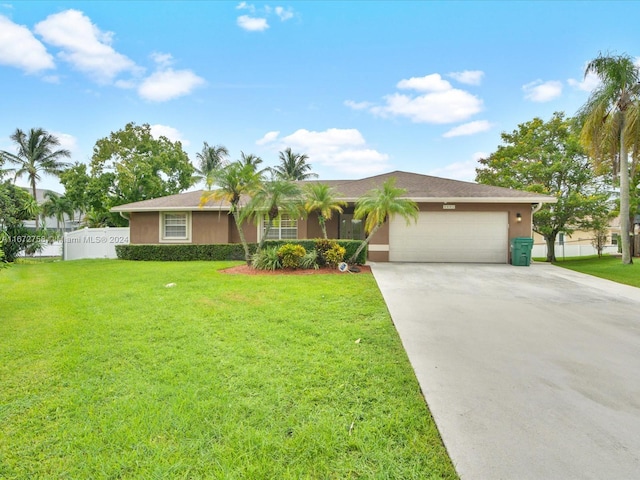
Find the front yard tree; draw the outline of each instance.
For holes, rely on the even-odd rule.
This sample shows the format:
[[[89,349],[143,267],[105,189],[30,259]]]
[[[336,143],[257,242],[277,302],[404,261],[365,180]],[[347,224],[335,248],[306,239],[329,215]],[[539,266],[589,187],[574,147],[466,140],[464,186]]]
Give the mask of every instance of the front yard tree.
[[[59,233],[62,233],[64,225],[64,218],[66,214],[70,220],[74,220],[74,210],[72,204],[66,196],[61,196],[54,192],[48,191],[44,194],[45,201],[42,205],[42,213],[44,218],[50,216],[55,218],[57,223],[57,229]]]
[[[326,221],[331,219],[333,212],[343,213],[343,209],[347,204],[343,201],[337,199],[331,187],[326,184],[320,183],[310,183],[306,185],[304,192],[305,210],[309,213],[317,212],[318,217],[318,221],[325,239],[327,240]]]
[[[630,177],[635,169],[640,151],[638,143],[640,136],[640,74],[633,58],[628,55],[600,55],[586,66],[585,76],[590,73],[597,75],[601,82],[593,91],[584,106],[580,110],[579,115],[583,122],[581,139],[597,165],[607,161],[612,161],[614,168],[614,174],[619,174],[620,196],[620,217],[622,264],[632,264],[629,235],[631,231],[630,187]],[[629,161],[629,153],[630,149],[633,155],[630,174]]]
[[[59,149],[60,143],[58,138],[41,128],[33,128],[27,133],[18,128],[10,137],[17,147],[17,154],[6,151],[0,151],[0,155],[7,161],[15,165],[15,179],[26,175],[30,185],[33,198],[37,200],[36,185],[41,178],[41,174],[59,175],[66,165],[61,159],[70,157],[70,152],[65,149]],[[35,222],[36,232],[39,228],[39,220],[36,215]]]
[[[272,171],[278,178],[300,181],[318,177],[318,175],[311,172],[311,165],[307,163],[308,157],[306,154],[302,154],[294,153],[291,148],[288,148],[283,151],[279,152],[279,159],[280,163],[276,166],[272,167]]]
[[[254,166],[237,161],[235,161],[216,171],[214,177],[214,182],[218,187],[215,191],[203,192],[199,205],[203,206],[207,203],[213,201],[227,201],[230,205],[230,212],[233,216],[237,229],[245,254],[245,258],[247,265],[251,265],[251,254],[242,227],[242,220],[246,218],[245,209],[246,204],[242,203],[257,190],[262,181],[262,177],[256,170]]]
[[[151,133],[151,128],[148,124],[138,125],[129,122],[125,128],[97,141],[94,147],[91,163],[91,176],[104,191],[107,204],[102,206],[106,211],[115,206],[179,193],[192,185],[194,170],[187,154],[183,151],[181,142],[177,141],[173,142],[163,135],[156,139]],[[124,225],[126,221],[116,215],[110,215],[110,221],[115,225]]]
[[[488,157],[478,161],[482,166],[476,169],[476,179],[478,183],[517,189],[556,196],[557,204],[546,204],[533,216],[533,230],[544,237],[547,248],[547,262],[555,261],[554,243],[559,232],[570,234],[578,228],[589,229],[593,222],[609,212],[608,195],[603,189],[604,179],[595,174],[579,140],[579,128],[573,119],[565,119],[564,113],[555,113],[547,123],[538,117],[519,125],[517,129],[510,133],[502,132],[501,137],[504,144]]]
[[[406,192],[406,190],[395,186],[396,180],[394,176],[388,180],[379,188],[373,189],[357,200],[354,215],[354,219],[365,219],[364,228],[368,235],[348,261],[351,263],[355,262],[364,247],[369,244],[372,238],[379,229],[387,220],[392,218],[396,215],[403,216],[409,225],[411,220],[417,222],[419,209],[417,204],[413,201],[402,197]]]
[[[258,225],[264,221],[264,229],[257,249],[259,252],[263,248],[269,232],[277,218],[283,214],[287,214],[291,217],[296,218],[304,212],[303,205],[301,199],[301,190],[294,182],[287,180],[276,178],[259,183],[251,193],[252,197],[247,206],[244,217],[253,218]]]
[[[12,262],[20,252],[28,249],[31,245],[34,237],[33,232],[29,232],[24,226],[24,220],[32,220],[37,217],[39,210],[37,203],[33,197],[24,189],[14,185],[8,181],[0,183],[0,247],[3,251],[4,261],[8,262]]]
[[[204,180],[208,190],[210,190],[212,185],[215,171],[225,165],[226,158],[230,155],[228,149],[222,145],[209,146],[207,142],[204,142],[201,152],[196,153],[196,157],[198,160],[198,166],[196,170],[197,175],[195,180],[199,181]]]

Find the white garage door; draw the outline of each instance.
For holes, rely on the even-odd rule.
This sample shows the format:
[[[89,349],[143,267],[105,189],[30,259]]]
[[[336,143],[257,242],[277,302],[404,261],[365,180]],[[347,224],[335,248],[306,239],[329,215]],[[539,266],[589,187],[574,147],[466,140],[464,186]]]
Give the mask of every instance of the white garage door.
[[[389,243],[389,261],[422,262],[493,263],[507,263],[508,245],[508,221],[507,212],[420,212],[417,225],[412,222],[408,227],[403,217],[396,217],[390,222]]]

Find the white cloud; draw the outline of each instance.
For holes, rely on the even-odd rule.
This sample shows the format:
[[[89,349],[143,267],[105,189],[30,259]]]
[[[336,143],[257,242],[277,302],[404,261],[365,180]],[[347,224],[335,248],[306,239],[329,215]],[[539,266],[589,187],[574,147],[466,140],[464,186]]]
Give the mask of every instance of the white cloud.
[[[281,21],[286,21],[292,18],[293,18],[294,14],[292,10],[290,8],[286,9],[280,6],[276,6],[275,8],[275,12],[278,17],[279,17]]]
[[[421,91],[437,92],[450,90],[452,87],[450,83],[442,78],[439,74],[435,73],[421,77],[413,77],[409,79],[404,79],[397,83],[397,88],[402,89],[411,89]]]
[[[535,102],[548,102],[560,96],[563,88],[562,83],[558,81],[550,81],[544,82],[541,80],[537,80],[525,85],[522,88],[525,93],[525,99]]]
[[[445,138],[450,138],[460,136],[464,136],[471,135],[485,131],[489,130],[492,126],[492,124],[486,120],[480,120],[463,124],[453,128],[442,135]]]
[[[363,110],[371,107],[374,105],[370,102],[366,102],[366,101],[361,102],[357,102],[350,100],[346,100],[343,104],[350,108],[356,110]]]
[[[145,79],[138,88],[138,94],[144,99],[157,102],[161,102],[171,100],[189,94],[197,87],[203,85],[206,81],[189,70],[174,70],[170,68],[153,73]]]
[[[272,142],[276,140],[278,137],[280,133],[279,131],[272,131],[267,133],[262,137],[262,138],[256,141],[257,146],[258,145],[264,145]]]
[[[263,31],[269,28],[269,26],[266,19],[264,18],[251,17],[247,15],[243,15],[237,18],[237,23],[239,27],[245,30],[250,31]]]
[[[18,68],[28,73],[34,73],[49,69],[55,68],[54,59],[47,51],[44,45],[34,37],[30,30],[24,26],[15,24],[11,20],[4,16],[0,15],[0,64],[7,65]]]
[[[407,117],[415,123],[424,123],[443,124],[463,121],[482,110],[483,101],[475,96],[465,91],[457,89],[430,93],[414,97],[396,93],[385,97],[386,105],[373,107],[369,110],[375,114],[383,117],[394,116],[402,116]]]
[[[459,72],[452,72],[447,75],[453,78],[461,83],[472,85],[480,85],[484,75],[484,71],[474,70],[467,70]]]
[[[567,83],[571,86],[579,90],[587,92],[591,92],[595,88],[600,85],[600,81],[597,75],[589,72],[582,80],[570,79],[567,80]]]
[[[167,53],[153,52],[150,56],[153,61],[160,67],[168,67],[174,63],[172,54]]]
[[[483,101],[479,98],[464,90],[453,88],[449,82],[443,79],[440,74],[435,73],[421,77],[413,77],[399,81],[396,85],[398,89],[411,89],[421,93],[415,94],[394,93],[383,97],[386,103],[382,105],[377,105],[366,102],[357,103],[350,100],[344,101],[345,105],[353,109],[367,109],[372,114],[383,117],[406,117],[415,123],[424,123],[443,124],[464,121],[483,110]]]
[[[77,149],[77,139],[72,135],[53,131],[49,132],[59,140],[60,144],[58,148],[70,150],[73,154]],[[63,161],[68,161],[67,159]]]
[[[71,9],[49,16],[43,21],[36,24],[35,31],[46,43],[61,48],[59,56],[79,70],[89,75],[100,83],[111,83],[116,76],[123,72],[139,72],[139,68],[127,57],[115,51],[111,46],[113,32],[101,32],[83,12]]]
[[[244,1],[241,1],[236,7],[236,9],[243,10],[248,10],[251,12],[255,12],[255,6]]]
[[[364,137],[357,129],[345,129],[331,128],[324,131],[311,131],[304,129],[300,129],[289,135],[281,138],[274,132],[269,132],[260,140],[261,144],[269,144],[275,149],[281,150],[290,146],[293,151],[307,154],[312,165],[328,168],[333,172],[354,176],[363,175],[370,175],[387,171],[389,156],[367,146]]]
[[[150,126],[151,133],[153,137],[157,139],[163,136],[173,142],[180,141],[184,147],[191,145],[189,141],[184,139],[182,133],[174,127],[158,124]]]
[[[455,162],[440,168],[434,169],[427,173],[430,175],[458,180],[462,181],[475,182],[477,163],[479,159],[486,158],[488,154],[481,152],[477,152],[472,155],[472,159],[467,161]]]

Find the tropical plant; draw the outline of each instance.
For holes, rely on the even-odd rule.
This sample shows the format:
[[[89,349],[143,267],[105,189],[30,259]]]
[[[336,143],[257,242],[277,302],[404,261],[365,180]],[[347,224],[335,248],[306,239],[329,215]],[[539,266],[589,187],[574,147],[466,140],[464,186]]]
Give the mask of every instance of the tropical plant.
[[[396,215],[402,216],[406,221],[408,226],[412,219],[417,223],[419,209],[417,204],[413,201],[402,197],[406,192],[406,190],[395,186],[396,181],[396,177],[391,177],[379,188],[375,188],[371,190],[357,200],[354,215],[355,219],[365,220],[364,226],[367,236],[355,252],[349,259],[349,263],[355,262],[361,252],[379,229],[387,220],[392,218]]]
[[[313,178],[317,178],[317,174],[311,172],[311,165],[307,163],[308,157],[306,154],[299,154],[292,152],[291,148],[288,148],[283,151],[279,152],[279,156],[280,164],[271,168],[272,172],[278,177],[284,179],[300,181],[301,180],[307,180]]]
[[[304,258],[307,252],[303,246],[298,244],[293,244],[289,243],[285,244],[278,248],[277,252],[279,257],[282,268],[288,268],[295,269],[300,267],[302,259]]]
[[[587,64],[584,75],[595,74],[601,81],[600,85],[594,89],[586,103],[578,112],[583,124],[581,139],[597,166],[609,160],[613,163],[614,174],[619,173],[620,197],[620,217],[622,260],[623,265],[632,263],[629,234],[631,230],[630,212],[630,198],[629,179],[634,173],[640,153],[640,75],[632,57],[628,55],[601,55]],[[629,150],[633,153],[631,173],[629,166]]]
[[[262,158],[253,154],[246,154],[241,151],[241,156],[239,162],[243,165],[248,166],[254,169],[257,173],[262,174],[264,173],[266,169],[258,169],[263,162]]]
[[[91,228],[101,228],[109,226],[109,213],[98,209],[92,209],[86,211],[82,220],[82,224],[86,227]]]
[[[325,252],[325,259],[327,264],[333,267],[335,267],[343,261],[346,253],[346,249],[336,243],[330,249]]]
[[[274,270],[282,268],[280,257],[278,254],[278,247],[275,246],[266,248],[253,254],[252,259],[252,266],[257,269],[262,270]]]
[[[70,220],[74,221],[74,210],[70,201],[65,196],[61,196],[54,192],[48,191],[44,193],[45,201],[42,205],[42,212],[43,216],[48,217],[50,216],[55,218],[57,223],[57,231],[62,232],[61,224],[64,225],[65,215],[67,215]]]
[[[242,222],[246,217],[244,206],[242,202],[244,196],[249,196],[259,187],[262,182],[261,176],[252,166],[236,161],[222,168],[215,172],[214,181],[219,188],[211,192],[204,192],[200,200],[200,207],[211,201],[225,201],[229,203],[230,212],[233,216],[237,229],[245,254],[245,260],[248,266],[251,264],[251,256],[242,226]]]
[[[8,181],[0,183],[0,228],[1,246],[4,256],[4,261],[9,262],[13,262],[17,255],[21,252],[26,250],[29,245],[30,241],[34,236],[34,232],[27,229],[24,225],[24,221],[35,219],[39,212],[39,208],[37,203],[33,197],[24,189],[14,185]]]
[[[336,198],[333,190],[329,185],[321,183],[310,183],[305,186],[304,193],[304,206],[307,213],[317,212],[318,221],[325,239],[327,240],[326,221],[331,219],[333,212],[342,213],[347,203]]]
[[[41,180],[41,174],[45,174],[57,176],[68,165],[60,160],[64,157],[70,157],[70,152],[65,149],[56,149],[60,144],[59,139],[42,128],[33,128],[29,130],[28,134],[18,128],[9,138],[18,146],[16,154],[5,151],[0,151],[0,155],[6,160],[16,165],[14,172],[16,179],[26,175],[31,187],[33,198],[37,200],[36,187],[37,182]],[[39,220],[36,216],[35,221],[36,231],[39,227]]]
[[[242,219],[251,218],[259,225],[264,221],[264,226],[258,246],[258,251],[262,249],[275,220],[282,214],[287,214],[295,219],[303,212],[303,208],[300,196],[301,193],[299,187],[291,181],[274,178],[273,179],[259,183],[253,191],[251,200],[249,201],[245,210],[245,214]]]
[[[305,255],[300,259],[300,267],[304,269],[318,269],[319,267],[317,259],[318,259],[318,255],[316,250],[310,250],[312,251],[307,251]]]
[[[226,147],[222,145],[209,146],[207,142],[204,142],[201,152],[196,153],[196,157],[199,161],[196,173],[195,180],[198,182],[204,179],[207,189],[210,190],[214,179],[214,172],[225,164],[225,160],[229,153]]]

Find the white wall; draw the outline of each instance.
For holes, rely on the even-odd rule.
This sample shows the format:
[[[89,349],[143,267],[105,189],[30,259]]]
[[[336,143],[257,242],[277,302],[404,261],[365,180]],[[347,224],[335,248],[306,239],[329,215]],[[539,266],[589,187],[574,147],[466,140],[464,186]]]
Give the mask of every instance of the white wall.
[[[110,228],[86,228],[70,232],[64,234],[63,249],[63,260],[71,260],[91,258],[117,258],[115,249],[116,245],[129,244],[129,227],[124,227]]]

